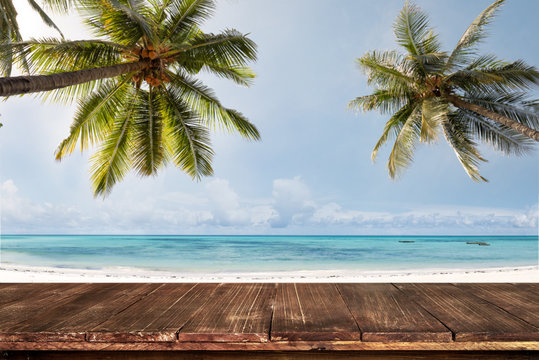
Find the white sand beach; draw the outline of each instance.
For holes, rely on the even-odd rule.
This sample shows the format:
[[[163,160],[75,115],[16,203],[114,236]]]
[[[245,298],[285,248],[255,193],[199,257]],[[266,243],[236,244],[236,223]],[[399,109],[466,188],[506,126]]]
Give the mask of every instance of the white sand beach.
[[[539,282],[539,266],[534,266],[502,268],[468,269],[429,269],[398,271],[364,271],[342,270],[251,272],[237,273],[228,272],[208,273],[178,273],[153,271],[131,268],[111,268],[99,270],[73,269],[46,267],[36,267],[8,264],[1,264],[0,269],[0,282],[166,282],[463,282]]]

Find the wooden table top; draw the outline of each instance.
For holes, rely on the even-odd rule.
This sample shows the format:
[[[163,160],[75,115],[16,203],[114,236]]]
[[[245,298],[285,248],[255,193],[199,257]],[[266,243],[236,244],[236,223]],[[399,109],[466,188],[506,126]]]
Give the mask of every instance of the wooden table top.
[[[135,350],[289,351],[326,350],[345,351],[368,350],[539,350],[539,284],[307,284],[303,283],[255,284],[158,283],[123,284],[13,284],[0,284],[0,350],[87,350],[92,351]]]

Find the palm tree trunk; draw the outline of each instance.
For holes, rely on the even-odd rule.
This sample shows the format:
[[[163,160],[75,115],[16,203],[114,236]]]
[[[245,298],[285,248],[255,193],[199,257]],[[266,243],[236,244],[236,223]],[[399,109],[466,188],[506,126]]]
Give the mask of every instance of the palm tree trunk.
[[[530,128],[514,120],[487,109],[483,107],[463,100],[457,96],[453,95],[446,94],[442,96],[450,102],[457,107],[466,109],[473,112],[491,119],[513,129],[518,132],[534,140],[539,142],[539,131]]]
[[[10,77],[0,78],[0,96],[9,96],[37,92],[48,91],[92,81],[109,78],[129,73],[140,71],[149,65],[148,61],[139,61],[137,62],[125,63],[116,65],[89,69],[73,71],[48,75],[37,75]]]

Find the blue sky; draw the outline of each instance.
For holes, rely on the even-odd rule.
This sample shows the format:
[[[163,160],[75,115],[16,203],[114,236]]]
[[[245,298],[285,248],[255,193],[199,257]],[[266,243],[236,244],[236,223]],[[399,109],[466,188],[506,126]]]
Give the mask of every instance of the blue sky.
[[[10,99],[0,103],[1,122],[5,125],[0,131],[0,186],[2,193],[2,233],[92,233],[231,234],[538,234],[538,180],[539,166],[537,150],[523,157],[507,157],[485,146],[480,149],[489,162],[481,166],[481,173],[491,182],[478,184],[469,179],[446,142],[418,147],[414,163],[397,182],[388,179],[386,161],[390,146],[383,148],[375,165],[370,161],[370,153],[387,119],[378,113],[356,114],[345,109],[347,102],[357,96],[370,93],[365,77],[355,66],[354,59],[373,49],[396,49],[391,25],[403,4],[400,0],[341,0],[337,1],[293,0],[218,0],[216,15],[203,27],[207,32],[235,28],[250,35],[259,46],[259,60],[253,67],[259,75],[251,88],[241,88],[232,83],[201,74],[206,84],[214,89],[224,104],[242,111],[261,131],[263,141],[252,143],[235,136],[217,132],[213,134],[215,176],[196,183],[173,167],[166,168],[156,177],[143,179],[131,174],[105,200],[93,198],[89,181],[88,153],[72,155],[60,163],[53,159],[54,150],[67,133],[75,107],[42,102],[31,96]],[[482,51],[507,60],[523,59],[530,64],[539,65],[539,47],[534,39],[537,29],[535,16],[539,11],[539,2],[532,0],[508,0],[490,28],[490,37],[482,44]],[[446,49],[450,49],[471,22],[492,1],[433,1],[423,0],[415,2],[427,12]],[[24,36],[54,35],[21,2],[17,1]],[[69,39],[88,37],[75,17],[55,18]]]

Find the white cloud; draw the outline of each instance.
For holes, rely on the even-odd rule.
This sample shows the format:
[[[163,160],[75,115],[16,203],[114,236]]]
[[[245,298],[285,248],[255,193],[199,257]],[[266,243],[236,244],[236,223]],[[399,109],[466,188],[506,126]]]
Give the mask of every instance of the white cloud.
[[[76,206],[55,205],[48,203],[38,204],[29,199],[19,195],[19,190],[12,180],[6,180],[0,184],[1,214],[2,233],[7,228],[9,230],[14,229],[18,232],[38,232],[42,229],[47,228],[50,224],[57,225],[61,225],[62,228],[76,226],[81,215]]]
[[[273,181],[273,189],[272,193],[273,199],[273,205],[275,210],[276,216],[270,219],[270,223],[272,227],[279,228],[287,227],[290,223],[299,224],[304,223],[311,216],[315,206],[309,189],[301,180],[299,176],[292,179],[277,179]]]
[[[10,179],[0,183],[2,211],[2,233],[152,233],[156,234],[261,233],[399,234],[537,234],[539,212],[537,204],[523,210],[441,206],[417,209],[397,213],[350,209],[346,209],[337,203],[318,201],[314,198],[308,186],[298,176],[291,179],[274,179],[271,196],[261,199],[243,199],[233,188],[228,180],[216,178],[207,183],[198,194],[174,192],[159,198],[138,198],[129,193],[123,198],[94,202],[92,206],[85,208],[72,204],[37,203],[21,194],[15,183]]]
[[[489,233],[495,229],[528,229],[532,230],[538,227],[538,216],[537,205],[534,209],[522,210],[516,210],[481,208],[467,208],[457,209],[440,206],[436,209],[421,209],[400,213],[384,213],[366,212],[351,210],[343,210],[337,203],[330,203],[318,208],[312,219],[315,223],[330,225],[352,225],[382,229],[389,227],[393,229],[400,229],[409,231],[411,227],[418,230],[425,229],[451,229],[464,232],[476,229],[481,229],[485,232]]]
[[[241,207],[239,195],[231,188],[227,180],[217,178],[206,184],[205,188],[217,223],[222,226],[243,225],[249,225],[251,222],[250,216],[247,209]]]
[[[363,218],[363,214],[358,211],[343,210],[339,204],[331,202],[317,208],[313,215],[312,219],[315,223],[326,224],[336,224],[357,223],[361,222]],[[374,216],[374,212],[372,215]]]

